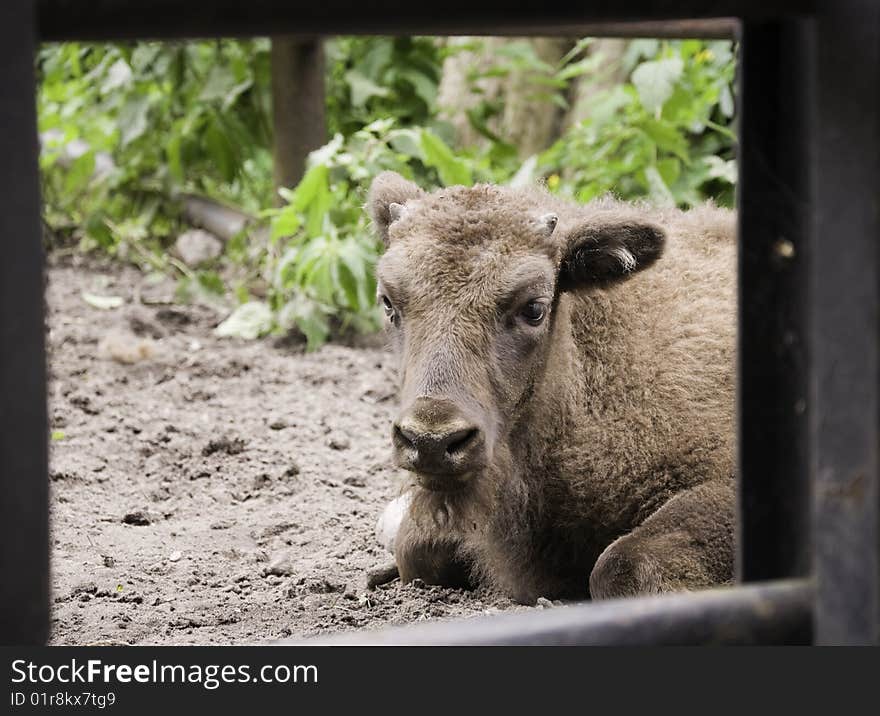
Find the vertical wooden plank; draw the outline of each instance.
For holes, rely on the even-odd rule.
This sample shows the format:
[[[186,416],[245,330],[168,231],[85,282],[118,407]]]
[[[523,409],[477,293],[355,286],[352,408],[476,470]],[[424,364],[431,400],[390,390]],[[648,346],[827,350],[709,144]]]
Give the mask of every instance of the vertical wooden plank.
[[[789,20],[784,22],[744,23],[740,52],[739,247],[738,411],[739,459],[738,579],[748,582],[803,575],[809,571],[809,516],[807,371],[810,363],[807,312],[809,289],[811,179],[809,168],[811,145],[810,98],[811,64],[809,20]]]
[[[817,593],[815,633],[818,644],[877,644],[880,637],[880,468],[877,457],[880,446],[880,376],[878,319],[880,315],[880,53],[880,5],[870,0],[842,0],[824,3],[817,22],[817,197],[814,253],[812,319],[814,370],[811,382],[812,428],[814,563]]]
[[[4,0],[0,5],[0,65],[3,69],[0,91],[0,236],[3,248],[0,258],[0,644],[37,644],[46,641],[48,630],[48,509],[46,383],[44,344],[43,282],[34,77],[33,69],[35,29],[33,0]]]

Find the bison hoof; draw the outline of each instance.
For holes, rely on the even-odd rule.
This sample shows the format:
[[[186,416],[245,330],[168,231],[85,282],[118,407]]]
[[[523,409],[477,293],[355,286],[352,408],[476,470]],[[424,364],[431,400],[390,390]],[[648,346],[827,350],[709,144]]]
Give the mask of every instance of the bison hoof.
[[[392,582],[399,577],[399,570],[397,564],[392,562],[372,569],[367,571],[366,585],[368,590],[373,590],[379,586]]]
[[[613,543],[601,554],[592,571],[589,580],[590,595],[592,599],[602,599],[658,593],[662,591],[662,579],[654,561],[649,557],[626,547],[624,543]]]
[[[398,545],[395,557],[398,565],[401,582],[408,583],[417,579],[427,584],[462,589],[472,589],[474,585],[471,578],[471,564],[459,556],[457,543],[435,540],[434,542],[414,543]]]

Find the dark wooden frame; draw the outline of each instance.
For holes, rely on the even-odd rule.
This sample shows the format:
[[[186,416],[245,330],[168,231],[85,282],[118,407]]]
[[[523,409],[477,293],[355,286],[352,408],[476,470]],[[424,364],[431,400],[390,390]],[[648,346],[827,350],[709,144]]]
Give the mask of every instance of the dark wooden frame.
[[[880,293],[878,189],[880,169],[880,6],[870,0],[668,0],[604,0],[507,4],[504,14],[479,1],[444,3],[442,14],[424,15],[415,5],[396,0],[374,3],[323,2],[318,5],[270,0],[5,0],[0,6],[0,57],[5,74],[0,84],[0,235],[6,246],[0,267],[0,639],[5,643],[45,643],[49,627],[47,438],[42,259],[32,56],[38,40],[354,33],[520,34],[577,32],[586,27],[596,34],[678,34],[673,30],[650,32],[658,21],[701,21],[712,36],[729,32],[731,17],[741,21],[739,246],[739,419],[740,529],[738,544],[738,586],[711,593],[629,600],[540,614],[392,632],[370,638],[391,643],[609,643],[792,642],[877,644],[880,639],[880,396],[878,392]]]

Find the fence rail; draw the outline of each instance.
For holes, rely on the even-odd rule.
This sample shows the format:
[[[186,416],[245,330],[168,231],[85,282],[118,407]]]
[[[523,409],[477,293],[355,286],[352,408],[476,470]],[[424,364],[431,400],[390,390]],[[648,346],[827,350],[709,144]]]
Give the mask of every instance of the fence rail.
[[[283,640],[276,644],[355,645],[444,645],[471,646],[488,645],[537,646],[555,645],[576,646],[614,645],[690,645],[809,644],[812,631],[812,585],[806,580],[790,580],[767,584],[756,584],[685,594],[635,598],[552,608],[538,613],[497,615],[362,632],[355,632],[305,641]]]
[[[502,13],[491,3],[457,0],[444,1],[441,13],[405,0],[385,0],[379,3],[357,3],[335,0],[309,4],[280,0],[185,0],[37,0],[40,37],[45,40],[62,40],[272,35],[289,33],[306,36],[336,34],[437,34],[441,35],[580,34],[586,30],[598,34],[644,34],[659,22],[690,24],[703,21],[715,37],[720,23],[730,23],[730,18],[764,19],[808,15],[816,3],[809,0],[684,0],[660,3],[655,0],[593,0],[589,2],[542,2],[534,0],[507,4]],[[627,32],[625,23],[638,23]],[[600,26],[611,23],[606,33]]]

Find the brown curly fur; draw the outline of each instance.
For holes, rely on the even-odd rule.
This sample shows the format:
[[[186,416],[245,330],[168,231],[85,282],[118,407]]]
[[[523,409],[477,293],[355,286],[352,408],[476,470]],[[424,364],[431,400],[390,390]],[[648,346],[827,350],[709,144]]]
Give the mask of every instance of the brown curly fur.
[[[380,291],[394,296],[401,323],[388,329],[401,361],[401,402],[404,407],[418,396],[443,395],[478,417],[491,443],[489,464],[461,490],[446,493],[425,489],[414,475],[412,505],[398,535],[395,555],[403,578],[450,583],[467,565],[473,578],[493,584],[524,603],[540,597],[583,596],[603,597],[704,587],[731,580],[733,564],[734,466],[735,265],[734,214],[708,205],[684,213],[604,199],[585,205],[564,201],[538,188],[516,189],[486,185],[454,187],[427,194],[394,173],[383,173],[374,181],[367,206],[388,248],[378,267]],[[507,291],[525,280],[525,292],[548,294],[551,312],[540,330],[524,330],[499,307]],[[546,213],[558,214],[558,225],[548,231]],[[403,204],[402,216],[395,220],[391,203]]]

